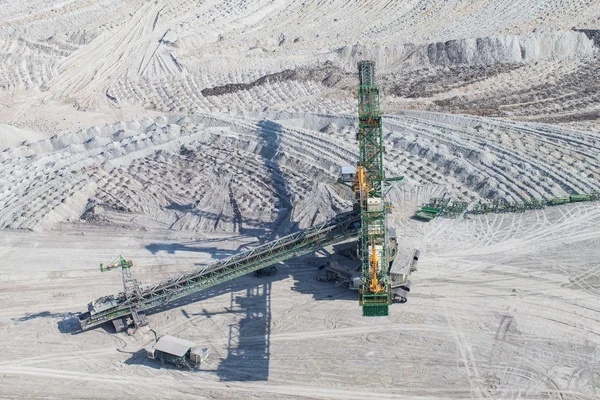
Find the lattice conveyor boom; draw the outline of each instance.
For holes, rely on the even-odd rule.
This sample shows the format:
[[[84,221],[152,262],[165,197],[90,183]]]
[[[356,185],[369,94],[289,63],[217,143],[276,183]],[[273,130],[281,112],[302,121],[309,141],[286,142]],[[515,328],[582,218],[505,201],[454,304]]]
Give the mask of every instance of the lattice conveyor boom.
[[[316,226],[275,240],[257,247],[253,249],[214,263],[175,278],[164,281],[153,286],[143,287],[138,291],[128,294],[122,292],[116,296],[108,296],[102,297],[89,304],[88,311],[79,316],[79,320],[82,330],[87,330],[103,323],[130,316],[136,321],[138,312],[144,312],[157,307],[166,305],[171,301],[184,297],[276,263],[317,250],[322,247],[338,243],[358,236],[360,229],[360,214],[356,212],[349,212],[337,216],[331,220]]]

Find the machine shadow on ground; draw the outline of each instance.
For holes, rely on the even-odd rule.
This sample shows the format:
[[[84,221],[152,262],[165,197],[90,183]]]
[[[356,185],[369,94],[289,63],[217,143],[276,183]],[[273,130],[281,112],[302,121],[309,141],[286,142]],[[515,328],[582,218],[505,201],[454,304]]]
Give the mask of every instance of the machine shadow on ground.
[[[262,238],[272,234],[273,223],[242,215],[235,197],[230,193],[229,199],[233,212],[233,216],[229,216],[215,213],[198,208],[197,203],[193,204],[185,204],[171,203],[164,208],[167,210],[171,210],[183,213],[188,213],[194,216],[208,220],[214,221],[215,227],[220,219],[233,224],[233,230],[239,232],[240,235]],[[270,160],[265,160],[265,164],[270,163]]]
[[[351,301],[356,299],[356,294],[346,288],[336,287],[332,282],[320,282],[316,280],[318,269],[318,263],[308,255],[299,259],[307,262],[299,267],[297,262],[290,266],[284,263],[277,265],[278,271],[274,276],[262,277],[256,277],[250,274],[236,279],[234,283],[224,283],[206,292],[202,295],[186,298],[186,304],[230,292],[232,296],[231,312],[244,315],[239,322],[229,326],[228,335],[227,354],[215,371],[219,377],[221,381],[267,381],[269,377],[269,366],[271,354],[271,320],[272,316],[271,305],[271,294],[273,285],[290,277],[294,278],[294,286],[292,290],[311,295],[317,300],[347,299]],[[191,317],[203,314],[210,319],[211,313],[198,313],[187,316]],[[245,295],[239,295],[239,291],[245,291]],[[181,313],[187,314],[183,309]]]
[[[57,327],[60,332],[64,334],[73,334],[77,332],[80,328],[79,322],[77,317],[80,313],[55,313],[48,311],[44,311],[39,313],[31,314],[27,314],[21,317],[17,318],[11,318],[12,321],[19,323],[21,323],[36,319],[43,318],[54,318],[52,319],[60,318]]]
[[[221,381],[267,381],[269,376],[271,321],[271,294],[272,282],[265,280],[270,278],[256,278],[261,280],[261,283],[247,287],[245,296],[235,296],[235,303],[242,309],[237,312],[242,312],[244,315],[237,325],[229,325],[227,355],[221,362],[216,371]]]
[[[148,315],[160,313],[170,309],[182,307],[229,293],[232,295],[231,305],[223,312],[243,315],[237,324],[230,325],[228,331],[227,355],[222,359],[214,371],[221,381],[267,381],[269,376],[269,367],[271,352],[271,293],[273,285],[290,277],[294,279],[292,290],[305,294],[311,294],[315,300],[329,300],[340,299],[355,300],[356,294],[346,288],[336,287],[332,282],[321,282],[316,280],[320,264],[324,263],[323,255],[321,251],[295,259],[292,265],[284,263],[277,264],[278,272],[272,276],[257,277],[252,274],[245,275],[234,280],[217,285],[204,291],[175,300],[150,311]],[[64,334],[76,334],[81,333],[77,315],[73,313],[65,313],[59,314],[46,312],[28,315],[14,320],[25,321],[36,318],[51,318],[63,317],[58,323],[58,330]],[[146,351],[142,349],[132,354],[125,364],[130,365],[142,365],[153,368],[178,368],[163,365],[147,358]],[[190,313],[182,308],[181,313],[188,319],[202,315],[212,319],[212,314],[208,312]],[[110,334],[115,334],[115,330],[109,322],[96,328]],[[245,291],[245,295],[238,294]]]
[[[291,221],[292,200],[285,176],[277,160],[279,149],[280,136],[283,129],[281,125],[269,120],[261,120],[258,124],[257,134],[261,140],[262,146],[259,153],[263,160],[265,168],[268,172],[278,202],[276,205],[278,209],[278,213],[273,225],[272,231],[259,239],[263,243],[276,239],[277,236],[284,236],[292,232],[297,230],[297,224]]]
[[[257,278],[253,276],[245,276],[216,286],[196,294],[172,301],[165,305],[152,310],[148,315],[155,314],[166,310],[184,306],[230,292],[234,293],[245,290],[247,295],[235,297],[228,312],[244,313],[238,324],[229,326],[227,354],[215,371],[222,381],[267,381],[269,377],[271,313],[271,291],[273,282],[293,276],[295,283],[293,290],[313,295],[316,300],[347,298],[354,298],[353,294],[325,282],[316,281],[318,265],[314,264],[307,267],[292,268],[284,264],[279,266],[280,271],[274,276]],[[277,160],[282,126],[274,122],[262,119],[258,125],[257,134],[261,140],[260,153],[277,199],[278,214],[273,222],[268,224],[244,220],[234,199],[230,199],[234,213],[233,219],[240,235],[249,235],[251,229],[261,244],[298,230],[297,224],[291,221],[292,200],[287,185],[285,176]],[[173,254],[178,251],[193,252],[208,252],[216,259],[224,258],[243,251],[240,247],[235,251],[224,251],[214,247],[198,247],[191,243],[152,243],[146,247],[153,254],[164,251]],[[219,220],[222,216],[196,209],[196,205],[171,204],[168,208],[181,212],[190,212],[207,219]],[[128,363],[150,365],[141,351],[132,355]],[[70,329],[64,329],[65,333],[73,329],[73,320],[58,322]],[[190,318],[186,311],[182,310],[183,315]],[[306,280],[311,280],[315,283],[302,283]],[[234,310],[234,302],[239,308]]]
[[[228,285],[223,289],[234,291],[245,290],[245,296],[232,295],[232,301],[240,308],[234,312],[245,314],[238,324],[229,326],[228,338],[227,355],[221,362],[216,372],[222,381],[267,381],[269,376],[269,365],[271,354],[271,321],[272,317],[271,304],[271,294],[273,285],[291,277],[294,281],[293,290],[303,294],[312,295],[315,300],[326,300],[343,299],[351,301],[356,301],[356,293],[351,291],[347,288],[337,287],[332,282],[321,282],[316,280],[322,258],[316,260],[314,254],[296,259],[293,265],[282,263],[277,265],[278,271],[274,276],[260,277],[249,275],[239,278],[234,286]]]
[[[235,250],[225,250],[214,247],[199,247],[192,244],[172,243],[174,244],[166,243],[153,243],[146,246],[146,248],[154,255],[163,252],[170,254],[174,254],[177,252],[191,252],[208,253],[215,259],[221,259],[229,257],[240,252],[239,248]]]
[[[59,331],[63,334],[76,334],[81,330],[80,326],[79,321],[76,315],[70,315],[72,316],[64,317],[58,322],[57,327]]]
[[[246,297],[236,296],[235,301],[245,314],[237,326],[229,326],[227,357],[219,365],[217,373],[222,381],[267,381],[269,373],[271,313],[271,290],[273,281],[286,278],[281,273],[275,276],[260,279],[261,283],[254,284],[246,289]],[[283,236],[297,229],[297,225],[290,221],[292,202],[284,174],[277,160],[277,155],[279,151],[279,138],[282,128],[280,124],[267,120],[263,120],[258,123],[259,128],[257,133],[261,140],[260,154],[273,185],[273,189],[278,201],[278,213],[270,232],[260,232],[259,241],[263,243],[273,240],[278,236]],[[240,233],[249,234],[248,230],[243,228],[243,217],[236,214],[236,218],[239,222]],[[233,210],[237,210],[232,198]]]
[[[180,370],[182,369],[177,367],[166,364],[162,364],[156,360],[148,359],[146,348],[143,348],[135,352],[131,353],[131,357],[124,362],[124,364],[129,365],[142,365],[146,367],[158,370],[167,368],[168,369]]]
[[[171,302],[167,305],[152,310],[148,315],[156,314],[174,308],[183,307],[187,305],[229,293],[232,297],[231,304],[224,312],[211,313],[205,311],[197,313],[189,313],[186,309],[181,310],[182,315],[192,322],[194,317],[203,316],[207,318],[213,318],[216,314],[227,313],[243,314],[238,323],[230,325],[228,331],[227,355],[220,362],[217,368],[213,372],[217,374],[221,381],[267,381],[269,376],[271,311],[271,290],[273,282],[287,278],[286,274],[258,278],[250,274],[239,278],[234,281],[221,284],[200,293]],[[149,360],[144,349],[131,354],[131,357],[124,363],[130,365],[142,365],[157,369],[161,368],[178,369],[177,367],[162,365],[155,360]],[[245,295],[238,294],[245,290]]]
[[[33,314],[29,314],[29,313],[24,316],[17,318],[12,318],[13,321],[18,322],[23,322],[39,318],[55,318],[60,317],[68,319],[72,317],[76,317],[76,315],[72,313],[53,313],[49,311],[45,311]]]

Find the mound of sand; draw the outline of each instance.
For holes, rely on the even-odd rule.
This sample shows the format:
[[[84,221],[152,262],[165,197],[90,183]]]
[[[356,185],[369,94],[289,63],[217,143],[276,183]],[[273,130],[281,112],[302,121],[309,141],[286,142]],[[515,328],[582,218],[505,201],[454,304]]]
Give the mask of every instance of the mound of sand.
[[[19,147],[42,139],[46,137],[43,133],[21,128],[19,128],[9,125],[0,123],[0,152],[12,147]]]

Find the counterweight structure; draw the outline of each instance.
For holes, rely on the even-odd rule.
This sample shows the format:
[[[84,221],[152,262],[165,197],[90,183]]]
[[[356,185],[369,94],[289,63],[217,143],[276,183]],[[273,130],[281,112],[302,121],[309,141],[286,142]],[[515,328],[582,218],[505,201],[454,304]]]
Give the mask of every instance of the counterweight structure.
[[[362,282],[359,292],[360,304],[363,308],[363,316],[387,316],[389,306],[392,302],[392,294],[388,274],[387,251],[387,217],[385,197],[385,178],[383,164],[382,121],[379,102],[380,98],[379,86],[375,82],[375,61],[362,61],[358,63],[359,75],[358,100],[359,126],[357,137],[360,153],[354,184],[354,189],[356,196],[356,207],[360,211],[361,221],[361,231],[359,239],[360,256],[362,264]]]

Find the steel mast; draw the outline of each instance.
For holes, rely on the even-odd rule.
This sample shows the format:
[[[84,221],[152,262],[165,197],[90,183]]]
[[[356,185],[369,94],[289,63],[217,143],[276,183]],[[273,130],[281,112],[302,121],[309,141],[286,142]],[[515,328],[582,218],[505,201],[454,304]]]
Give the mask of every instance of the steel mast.
[[[388,274],[387,247],[387,217],[385,197],[385,178],[383,164],[382,121],[380,107],[380,92],[379,87],[375,82],[375,62],[370,60],[358,62],[359,75],[358,98],[359,126],[357,137],[359,143],[360,157],[358,162],[354,184],[354,189],[356,200],[355,207],[360,210],[361,222],[361,230],[359,247],[362,266],[362,282],[359,292],[360,304],[363,308],[363,316],[388,316],[388,306],[392,303],[392,294]]]

